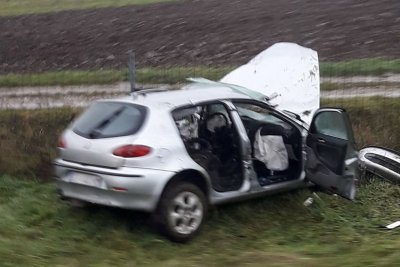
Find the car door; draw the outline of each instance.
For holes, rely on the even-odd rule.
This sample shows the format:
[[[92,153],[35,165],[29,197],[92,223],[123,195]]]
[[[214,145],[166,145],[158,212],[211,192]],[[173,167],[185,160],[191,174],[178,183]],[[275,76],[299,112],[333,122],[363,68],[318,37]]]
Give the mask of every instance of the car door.
[[[314,114],[306,141],[306,148],[307,158],[305,171],[309,180],[325,189],[351,200],[355,198],[355,182],[357,171],[357,163],[358,153],[355,148],[355,144],[352,130],[350,122],[346,112],[343,109],[321,108]]]

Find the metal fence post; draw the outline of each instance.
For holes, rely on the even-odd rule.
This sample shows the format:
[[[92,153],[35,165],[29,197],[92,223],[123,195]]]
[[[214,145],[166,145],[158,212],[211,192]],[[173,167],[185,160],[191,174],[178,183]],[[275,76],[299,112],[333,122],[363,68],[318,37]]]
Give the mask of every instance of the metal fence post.
[[[130,52],[129,54],[128,63],[129,80],[130,84],[130,91],[132,95],[134,93],[136,89],[135,78],[136,71],[135,60],[135,53]]]

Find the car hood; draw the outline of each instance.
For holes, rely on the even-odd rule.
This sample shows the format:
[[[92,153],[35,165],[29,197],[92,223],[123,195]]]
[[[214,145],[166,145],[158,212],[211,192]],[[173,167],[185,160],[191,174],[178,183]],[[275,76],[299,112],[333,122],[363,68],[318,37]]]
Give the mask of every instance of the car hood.
[[[298,114],[304,122],[310,124],[314,112],[319,108],[320,102],[320,84],[318,55],[316,51],[293,43],[276,43],[256,56],[246,64],[241,66],[229,73],[220,80],[223,83],[235,85],[242,87],[247,88],[243,93],[253,98],[259,99],[261,94],[272,105],[276,106],[279,110],[286,110]]]

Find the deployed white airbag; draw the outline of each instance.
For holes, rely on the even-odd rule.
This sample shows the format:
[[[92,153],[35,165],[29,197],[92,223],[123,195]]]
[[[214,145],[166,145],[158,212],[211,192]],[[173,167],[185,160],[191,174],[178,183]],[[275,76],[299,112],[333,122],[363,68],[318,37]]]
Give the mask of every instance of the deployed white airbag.
[[[256,133],[254,144],[254,154],[255,158],[264,163],[267,168],[273,171],[282,171],[287,169],[289,165],[288,155],[282,136],[275,135],[271,135],[261,136],[260,131],[261,133],[261,127]]]
[[[277,105],[277,109],[291,111],[301,116],[304,121],[310,124],[314,112],[319,108],[320,100],[320,85],[318,55],[316,51],[293,43],[276,43],[256,56],[249,62],[234,70],[221,79],[221,82],[241,86],[258,92],[268,97],[274,94],[278,94],[275,98],[270,100],[270,104]]]

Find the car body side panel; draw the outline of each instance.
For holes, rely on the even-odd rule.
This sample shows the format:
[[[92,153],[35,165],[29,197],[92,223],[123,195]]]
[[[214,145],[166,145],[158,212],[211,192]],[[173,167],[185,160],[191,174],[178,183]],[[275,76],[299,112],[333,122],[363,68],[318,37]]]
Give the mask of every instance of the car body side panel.
[[[243,200],[250,199],[273,194],[286,191],[292,190],[308,186],[305,182],[305,173],[303,172],[298,180],[295,180],[274,184],[262,187],[258,185],[258,188],[251,190],[253,191],[241,192],[230,192],[224,193],[214,194],[211,199],[211,203],[216,205],[239,201]]]
[[[68,129],[63,133],[63,138],[66,143],[66,148],[59,149],[59,156],[63,159],[68,161],[81,163],[89,165],[103,166],[110,168],[118,168],[124,164],[125,159],[113,156],[111,151],[120,145],[131,142],[132,137],[128,136],[119,137],[102,139],[88,139],[78,135],[70,129]]]

